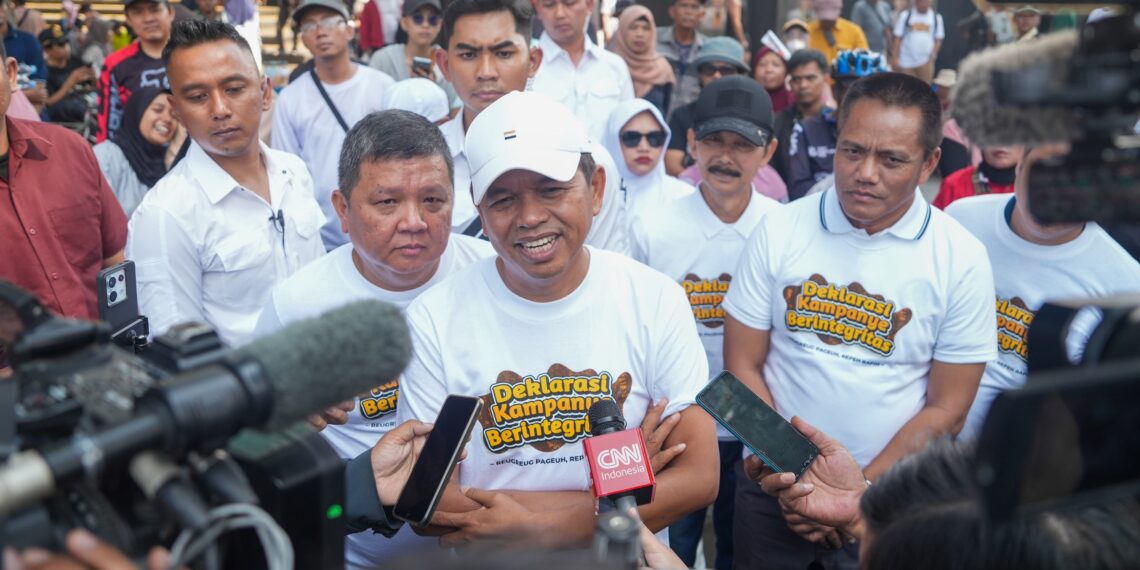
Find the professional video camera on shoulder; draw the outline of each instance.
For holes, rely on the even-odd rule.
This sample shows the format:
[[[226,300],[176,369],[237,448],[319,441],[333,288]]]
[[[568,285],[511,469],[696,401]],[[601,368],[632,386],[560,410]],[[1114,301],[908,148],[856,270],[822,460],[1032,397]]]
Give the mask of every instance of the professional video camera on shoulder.
[[[53,317],[30,295],[0,280],[0,342],[16,374],[0,384],[0,405],[16,412],[0,417],[0,502],[0,546],[59,548],[67,528],[85,527],[124,552],[141,556],[152,544],[170,545],[176,566],[198,559],[206,567],[287,568],[300,567],[335,567],[343,564],[343,462],[320,436],[297,421],[367,391],[381,379],[396,377],[410,358],[410,339],[402,316],[395,307],[375,301],[353,303],[315,319],[300,322],[236,350],[225,350],[213,331],[201,324],[178,325],[148,345],[135,335],[122,347],[113,342],[111,326]],[[263,548],[226,548],[225,532],[252,528]],[[234,439],[245,428],[263,428],[277,433],[246,432]]]

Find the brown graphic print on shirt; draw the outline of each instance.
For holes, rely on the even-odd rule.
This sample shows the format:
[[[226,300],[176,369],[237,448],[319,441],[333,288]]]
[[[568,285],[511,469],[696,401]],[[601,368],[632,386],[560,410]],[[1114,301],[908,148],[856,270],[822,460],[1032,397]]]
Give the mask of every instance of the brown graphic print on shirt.
[[[786,305],[785,323],[789,331],[814,333],[823,342],[830,345],[846,344],[860,346],[880,356],[889,356],[894,352],[896,334],[911,321],[913,314],[910,308],[898,308],[895,303],[887,300],[881,295],[869,293],[861,283],[853,282],[844,286],[830,283],[822,275],[814,274],[800,284],[784,287],[783,294]]]

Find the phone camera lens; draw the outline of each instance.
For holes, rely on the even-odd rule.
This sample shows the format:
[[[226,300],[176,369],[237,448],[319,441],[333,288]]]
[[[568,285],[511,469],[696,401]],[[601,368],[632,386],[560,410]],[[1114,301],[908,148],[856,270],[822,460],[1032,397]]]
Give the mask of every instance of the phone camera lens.
[[[109,300],[110,302],[114,302],[116,301],[118,296],[117,292],[112,291],[109,296]]]

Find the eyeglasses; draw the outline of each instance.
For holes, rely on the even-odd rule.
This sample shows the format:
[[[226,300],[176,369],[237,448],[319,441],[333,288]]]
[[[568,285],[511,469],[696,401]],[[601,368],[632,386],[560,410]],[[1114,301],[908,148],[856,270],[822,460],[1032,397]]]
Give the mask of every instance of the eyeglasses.
[[[627,148],[636,148],[640,143],[643,138],[647,140],[649,145],[653,148],[659,148],[664,145],[666,137],[665,131],[656,131],[645,133],[634,131],[625,131],[620,134],[621,144]]]
[[[438,25],[441,19],[439,15],[433,14],[429,16],[426,16],[422,13],[417,12],[411,16],[413,22],[419,26],[423,26],[426,20],[428,25],[433,27]]]
[[[736,67],[729,65],[704,64],[699,67],[698,71],[701,75],[710,76],[718,74],[722,76],[722,77],[736,75],[740,72]]]
[[[333,16],[321,20],[317,22],[310,22],[303,24],[300,28],[301,34],[309,34],[319,30],[332,30],[337,28],[346,23],[342,17],[337,16]]]

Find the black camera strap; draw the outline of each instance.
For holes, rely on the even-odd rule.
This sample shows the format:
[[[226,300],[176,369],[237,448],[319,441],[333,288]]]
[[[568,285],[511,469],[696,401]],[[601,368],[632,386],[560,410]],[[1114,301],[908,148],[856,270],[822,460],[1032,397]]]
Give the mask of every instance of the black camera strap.
[[[344,131],[347,133],[350,128],[331,99],[317,75],[315,69],[310,70],[310,74],[317,88],[325,102]]]

